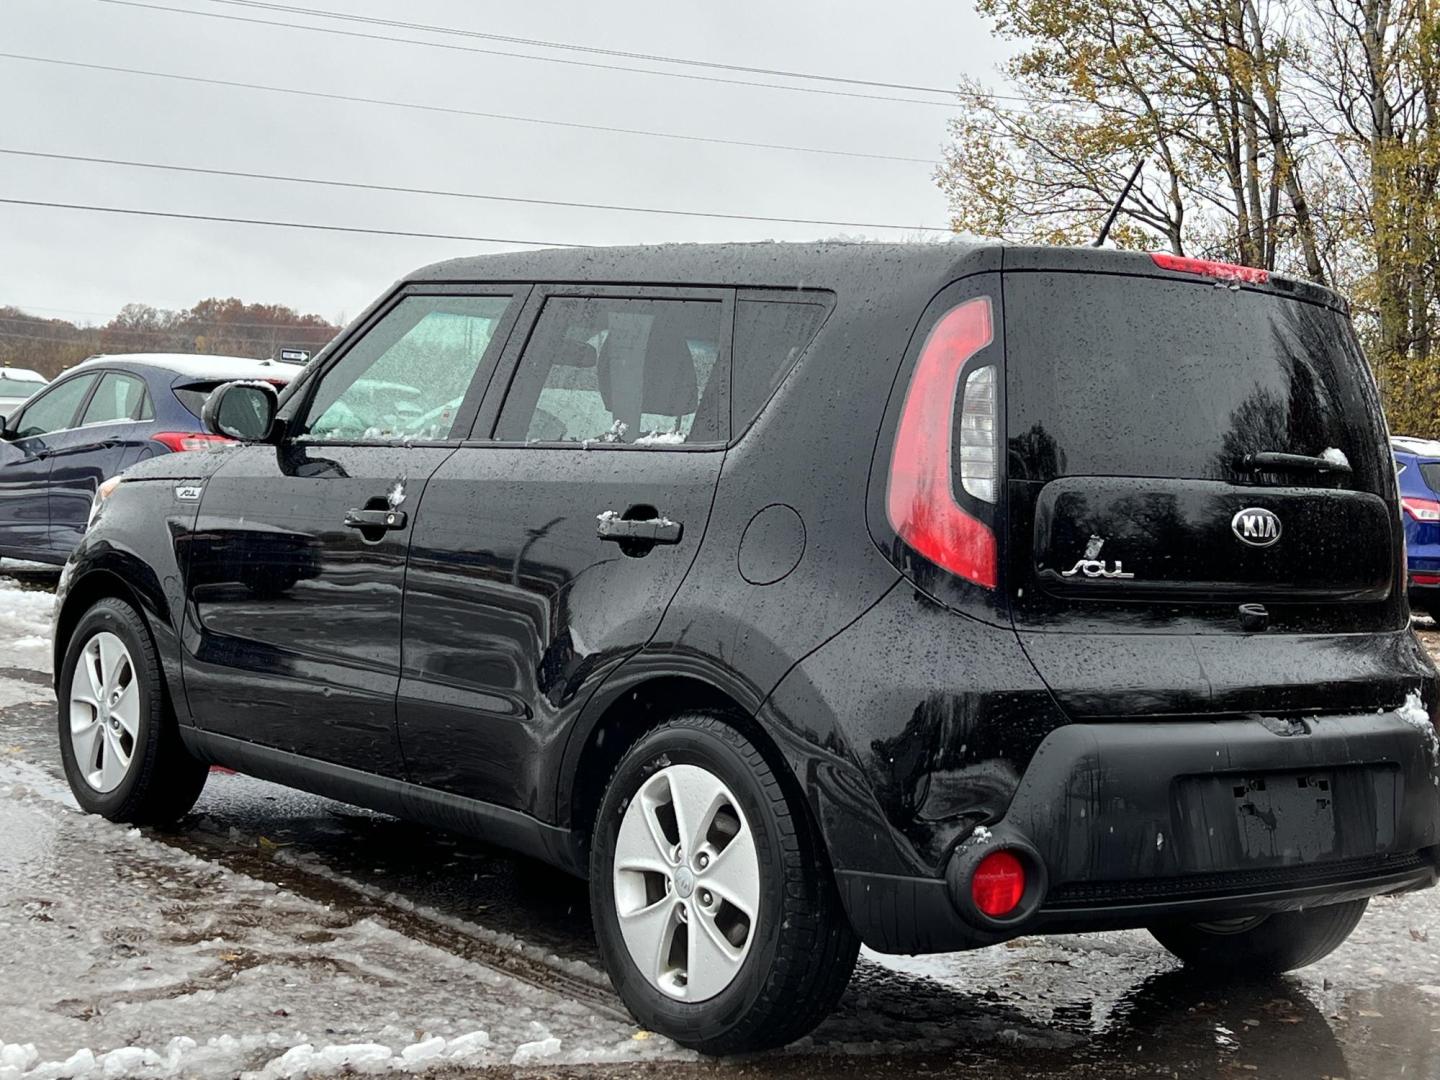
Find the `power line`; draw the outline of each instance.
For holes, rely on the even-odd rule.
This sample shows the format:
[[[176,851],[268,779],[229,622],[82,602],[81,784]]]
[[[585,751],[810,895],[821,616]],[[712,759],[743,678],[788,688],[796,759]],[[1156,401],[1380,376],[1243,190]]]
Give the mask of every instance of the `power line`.
[[[424,195],[534,205],[726,220],[842,227],[894,229],[944,233],[953,231],[945,227],[756,215],[672,209],[641,206],[548,199],[315,178],[204,167],[23,150],[0,147],[0,154],[175,172],[382,192]]]
[[[201,221],[307,230],[428,239],[450,240],[477,243],[507,244],[536,247],[591,247],[595,245],[408,231],[270,220],[128,208],[65,203],[0,197],[0,204],[48,208],[193,221]]]
[[[387,19],[257,0],[205,0],[210,3],[290,14],[492,41],[517,45],[716,70],[837,84],[954,96],[968,96],[965,91],[953,88],[927,86],[839,76],[810,72],[709,61],[671,55],[622,50],[542,39],[520,37],[446,26]],[[1017,95],[989,95],[1000,99],[1025,100]]]
[[[103,330],[101,326],[86,326],[63,320],[47,320],[37,316],[28,316],[24,313],[36,311],[98,316],[111,321],[121,313],[89,310],[48,307],[20,302],[0,303],[0,309],[13,309],[23,313],[17,316],[0,315],[0,322],[32,319],[44,322],[59,321],[78,330]],[[318,324],[260,322],[224,322],[226,328],[293,330],[297,332],[338,332],[339,327],[328,323]],[[157,311],[187,316],[194,308],[175,305],[146,304]],[[106,332],[133,332],[129,330],[115,329]],[[147,331],[132,331],[138,333]]]
[[[406,109],[425,112],[463,116],[618,134],[761,149],[929,165],[934,165],[934,159],[719,138],[679,133],[617,127],[427,104],[345,95],[336,93],[196,76],[4,52],[0,52],[0,59],[5,59],[200,84],[260,91],[326,100]]]
[[[626,72],[717,84],[744,86],[806,94],[953,108],[956,102],[901,97],[770,83],[571,59],[400,37],[389,34],[375,34],[332,27],[311,26],[275,20],[174,7],[137,0],[98,0],[105,4],[303,31],[313,33],[418,46],[464,53],[505,57],[575,67]]]

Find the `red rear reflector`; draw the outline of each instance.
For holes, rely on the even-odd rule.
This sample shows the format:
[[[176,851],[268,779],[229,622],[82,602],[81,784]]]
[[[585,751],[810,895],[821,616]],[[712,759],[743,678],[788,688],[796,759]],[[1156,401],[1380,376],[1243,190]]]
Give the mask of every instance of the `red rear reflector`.
[[[1435,522],[1440,521],[1440,502],[1425,499],[1410,497],[1402,497],[1401,502],[1403,510],[1411,516],[1414,520],[1422,522]]]
[[[953,441],[959,376],[966,362],[994,339],[990,299],[981,297],[963,303],[948,312],[928,334],[909,385],[892,452],[887,487],[887,516],[897,535],[926,559],[976,584],[994,589],[997,578],[996,537],[987,525],[964,511],[956,502],[952,475]]]
[[[1241,281],[1259,284],[1268,283],[1269,273],[1266,269],[1250,267],[1164,253],[1152,253],[1151,257],[1157,266],[1169,270],[1192,273],[1227,281]]]
[[[152,440],[158,442],[173,452],[204,450],[213,449],[220,445],[229,444],[236,441],[216,434],[189,432],[161,432],[151,436]]]
[[[1025,889],[1025,873],[1023,865],[1015,855],[1005,850],[997,850],[984,857],[974,871],[971,881],[971,894],[976,907],[987,916],[998,918],[1013,912],[1020,905]]]
[[[1415,572],[1411,576],[1411,580],[1413,584],[1430,586],[1440,584],[1440,573]]]

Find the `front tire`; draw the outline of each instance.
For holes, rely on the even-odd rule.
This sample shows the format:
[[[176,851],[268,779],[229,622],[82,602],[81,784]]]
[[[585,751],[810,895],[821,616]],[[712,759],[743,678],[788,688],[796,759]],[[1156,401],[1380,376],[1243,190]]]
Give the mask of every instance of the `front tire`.
[[[1368,899],[1359,900],[1253,918],[1204,923],[1167,923],[1150,927],[1151,934],[1168,950],[1191,968],[1215,975],[1274,975],[1305,967],[1329,954],[1347,939],[1367,909]]]
[[[834,1008],[854,968],[859,942],[844,915],[823,848],[798,793],[790,794],[760,750],[720,714],[692,713],[677,717],[643,737],[621,760],[604,795],[594,829],[590,862],[592,910],[599,947],[614,986],[640,1024],[708,1055],[748,1052],[783,1045],[807,1033]]]
[[[207,778],[208,767],[191,756],[183,746],[170,706],[156,650],[143,620],[131,606],[116,598],[103,598],[81,617],[67,647],[58,688],[58,730],[62,761],[69,785],[81,808],[116,822],[135,824],[170,824],[194,807]]]

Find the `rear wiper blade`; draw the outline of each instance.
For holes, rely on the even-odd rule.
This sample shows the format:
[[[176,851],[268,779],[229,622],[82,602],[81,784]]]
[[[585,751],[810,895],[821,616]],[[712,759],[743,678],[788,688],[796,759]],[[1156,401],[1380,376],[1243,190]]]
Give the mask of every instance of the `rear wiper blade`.
[[[1241,471],[1258,472],[1327,472],[1348,475],[1353,471],[1348,462],[1333,460],[1326,457],[1266,451],[1247,454],[1239,459],[1238,464]]]

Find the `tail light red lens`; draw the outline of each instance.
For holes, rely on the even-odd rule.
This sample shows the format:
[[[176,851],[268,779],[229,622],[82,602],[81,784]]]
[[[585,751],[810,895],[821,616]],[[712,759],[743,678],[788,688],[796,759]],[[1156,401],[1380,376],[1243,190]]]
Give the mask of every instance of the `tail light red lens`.
[[[959,401],[959,378],[966,363],[993,340],[992,305],[987,297],[963,302],[943,316],[928,335],[911,378],[893,446],[887,485],[887,512],[890,525],[904,542],[934,564],[985,588],[995,588],[997,579],[996,541],[992,529],[957,504],[952,467],[956,408],[961,408],[962,488],[974,498],[994,502],[996,478],[996,379],[993,366],[972,371],[967,378],[964,399]]]
[[[1426,572],[1414,572],[1411,576],[1412,583],[1416,585],[1429,586],[1440,585],[1440,573]]]
[[[1013,912],[1021,903],[1026,888],[1026,875],[1022,862],[1011,851],[997,850],[984,857],[977,866],[971,879],[971,896],[978,910],[993,918],[1001,918]]]
[[[204,450],[214,449],[219,445],[229,444],[235,441],[216,434],[191,432],[160,432],[150,437],[173,452]]]
[[[1155,264],[1163,269],[1196,274],[1221,280],[1262,284],[1268,282],[1269,272],[1263,269],[1164,253],[1153,253],[1151,257]]]
[[[1402,497],[1401,502],[1403,510],[1418,522],[1440,522],[1440,501],[1409,497]]]

